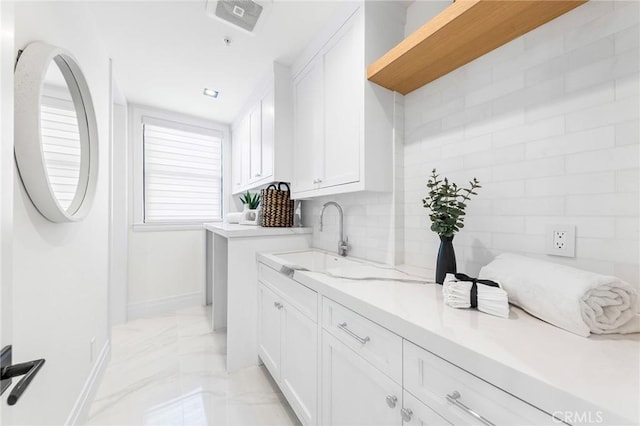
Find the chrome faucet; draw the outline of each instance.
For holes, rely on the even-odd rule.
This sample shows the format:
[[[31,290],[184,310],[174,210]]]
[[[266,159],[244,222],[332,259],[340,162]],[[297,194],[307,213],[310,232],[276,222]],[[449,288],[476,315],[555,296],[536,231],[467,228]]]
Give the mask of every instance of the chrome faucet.
[[[320,226],[319,230],[323,232],[323,217],[326,207],[332,205],[336,207],[338,211],[339,215],[339,233],[340,231],[338,246],[338,254],[345,257],[349,248],[348,243],[348,238],[344,237],[344,230],[343,211],[340,205],[335,202],[331,201],[324,204],[320,213]]]

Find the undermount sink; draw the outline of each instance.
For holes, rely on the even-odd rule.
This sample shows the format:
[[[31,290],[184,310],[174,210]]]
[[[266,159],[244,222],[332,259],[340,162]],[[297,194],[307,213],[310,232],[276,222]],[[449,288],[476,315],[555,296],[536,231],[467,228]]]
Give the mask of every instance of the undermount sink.
[[[282,266],[281,272],[292,277],[296,271],[307,271],[320,273],[333,278],[339,278],[351,280],[360,280],[364,281],[371,280],[397,281],[417,283],[424,283],[429,282],[422,277],[415,276],[390,266],[353,258],[341,256],[319,250],[310,250],[280,253],[273,254]]]
[[[317,250],[305,250],[296,252],[278,253],[275,255],[284,261],[285,264],[293,269],[302,269],[314,272],[323,272],[339,268],[363,266],[362,262]]]

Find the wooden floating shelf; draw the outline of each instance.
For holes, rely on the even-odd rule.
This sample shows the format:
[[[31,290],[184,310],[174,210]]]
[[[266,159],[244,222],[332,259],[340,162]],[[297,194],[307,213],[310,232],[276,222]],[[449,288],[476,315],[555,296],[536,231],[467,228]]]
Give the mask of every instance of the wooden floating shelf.
[[[458,0],[428,22],[368,67],[367,79],[391,90],[406,94],[466,64],[500,46],[577,7],[589,0]]]

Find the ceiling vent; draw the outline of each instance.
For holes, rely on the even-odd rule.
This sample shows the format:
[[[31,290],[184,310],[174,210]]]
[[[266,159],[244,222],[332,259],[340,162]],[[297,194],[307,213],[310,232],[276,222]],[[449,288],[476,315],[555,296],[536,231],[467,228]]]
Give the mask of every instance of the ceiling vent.
[[[207,0],[206,8],[207,14],[235,27],[254,34],[260,27],[259,23],[263,21],[268,10],[271,5],[271,1],[233,0]]]

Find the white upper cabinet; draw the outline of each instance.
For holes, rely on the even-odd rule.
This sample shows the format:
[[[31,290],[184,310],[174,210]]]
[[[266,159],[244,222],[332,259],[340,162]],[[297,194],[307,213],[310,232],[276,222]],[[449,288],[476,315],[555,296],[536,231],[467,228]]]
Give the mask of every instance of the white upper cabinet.
[[[345,7],[300,58],[294,68],[294,176],[292,182],[292,198],[304,198],[356,191],[388,191],[392,188],[394,109],[394,93],[366,81],[366,65],[403,39],[404,9],[398,2],[369,2]]]
[[[250,98],[242,112],[232,125],[232,193],[237,194],[276,181],[290,182],[292,178],[292,141],[293,137],[291,76],[289,68],[275,62],[273,69]]]

